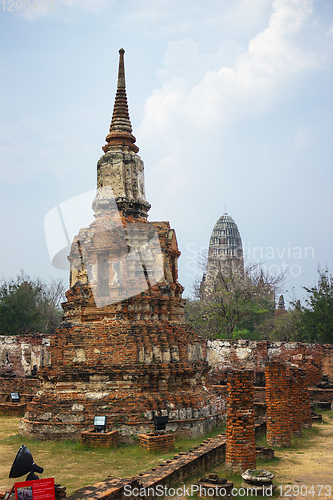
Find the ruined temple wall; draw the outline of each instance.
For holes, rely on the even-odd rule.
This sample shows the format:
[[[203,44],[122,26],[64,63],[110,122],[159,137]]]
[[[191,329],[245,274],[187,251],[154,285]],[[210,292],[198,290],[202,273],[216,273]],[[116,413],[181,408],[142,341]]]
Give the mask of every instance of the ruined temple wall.
[[[211,341],[207,341],[207,359],[211,368],[210,375],[213,384],[226,383],[226,375],[229,368],[244,368],[256,370],[257,374],[263,373],[266,363],[270,361],[274,361],[294,364],[306,371],[308,386],[315,386],[321,379],[323,375],[327,375],[332,382],[333,380],[333,345],[308,344],[297,342],[282,342],[260,341],[238,340],[215,340]]]
[[[14,336],[0,336],[0,376],[11,371],[16,377],[23,377],[30,376],[35,365],[38,369],[42,366],[50,365],[50,354],[48,348],[50,344],[50,336],[44,336],[41,334],[26,334],[28,335]]]
[[[201,357],[206,358],[211,368],[210,375],[213,384],[219,384],[226,381],[226,374],[229,368],[242,368],[253,369],[260,373],[264,371],[266,362],[271,361],[289,362],[298,366],[306,371],[308,386],[315,386],[324,374],[333,382],[333,345],[328,345],[262,341],[235,340],[200,341]],[[49,346],[53,336],[44,336],[40,334],[13,336],[0,336],[0,375],[10,368],[17,377],[29,376],[34,366],[38,369],[42,366],[48,366],[51,362],[51,356]],[[74,357],[81,355],[77,334],[74,330],[72,334],[73,350],[73,356],[67,363],[73,362]],[[150,362],[157,361],[149,350],[149,345],[135,346],[134,350],[139,349],[141,355],[153,357]],[[93,350],[98,348],[92,342],[90,356],[102,355]],[[59,345],[59,356],[64,347]],[[87,339],[81,339],[83,343],[87,345]],[[167,344],[173,344],[168,337]],[[61,339],[54,339],[57,344]],[[190,346],[184,346],[187,350]],[[7,353],[10,363],[8,364]],[[103,335],[103,331],[98,333]]]

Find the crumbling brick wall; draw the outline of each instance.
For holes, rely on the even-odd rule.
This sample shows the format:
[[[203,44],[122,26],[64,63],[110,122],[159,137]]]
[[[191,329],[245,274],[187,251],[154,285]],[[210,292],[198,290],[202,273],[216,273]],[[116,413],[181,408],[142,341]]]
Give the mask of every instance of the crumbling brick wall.
[[[307,344],[299,342],[281,342],[261,341],[239,340],[214,340],[212,341],[207,341],[207,357],[210,367],[211,365],[210,377],[213,384],[226,383],[226,373],[232,368],[244,368],[256,370],[256,378],[257,382],[262,380],[265,368],[265,364],[270,361],[276,361],[284,363],[288,362],[301,368],[306,371],[307,381],[308,386],[316,386],[321,379],[323,375],[327,375],[333,383],[333,345],[329,344],[324,345],[318,344]]]
[[[24,377],[30,375],[35,365],[37,370],[41,367],[50,364],[50,354],[48,349],[50,342],[49,336],[44,336],[41,334],[26,334],[28,335],[12,336],[0,336],[0,376],[10,372],[17,377]]]

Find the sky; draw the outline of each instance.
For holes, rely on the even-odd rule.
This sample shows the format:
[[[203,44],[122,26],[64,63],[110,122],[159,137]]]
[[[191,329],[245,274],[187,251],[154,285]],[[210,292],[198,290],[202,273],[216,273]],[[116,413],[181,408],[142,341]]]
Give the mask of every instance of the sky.
[[[185,288],[184,297],[190,297],[193,280],[200,275],[196,254],[207,247],[215,223],[226,210],[237,224],[241,235],[247,264],[259,261],[272,273],[286,272],[284,295],[287,300],[306,297],[303,287],[313,287],[317,283],[319,265],[333,273],[332,118],[332,94],[333,4],[332,0],[107,0],[5,1],[0,4],[0,138],[1,216],[0,277],[13,278],[23,270],[32,277],[69,277],[68,270],[59,270],[51,265],[44,229],[44,218],[53,209],[70,199],[92,191],[96,186],[96,167],[109,128],[117,82],[118,50],[124,47],[127,95],[133,131],[145,169],[146,198],[151,204],[149,221],[168,220],[176,233],[181,256],[179,260],[179,281]],[[82,228],[86,225],[82,214]]]

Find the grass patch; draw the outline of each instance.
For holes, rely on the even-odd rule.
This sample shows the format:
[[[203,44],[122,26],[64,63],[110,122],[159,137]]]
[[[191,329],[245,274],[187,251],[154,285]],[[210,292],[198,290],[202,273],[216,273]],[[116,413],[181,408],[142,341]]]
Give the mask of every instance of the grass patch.
[[[17,436],[19,417],[12,417],[0,416],[0,453],[2,465],[0,472],[0,491],[4,491],[12,486],[14,480],[8,478],[9,470],[20,445],[24,443],[30,449],[36,463],[45,468],[42,477],[55,476],[55,481],[66,487],[68,496],[81,487],[99,482],[111,475],[117,477],[130,477],[146,471],[178,453],[200,445],[204,440],[225,432],[225,425],[213,430],[203,437],[191,440],[175,440],[175,450],[165,454],[159,453],[151,454],[140,448],[135,444],[106,449],[98,448],[89,448],[74,441],[38,441]],[[292,438],[292,446],[288,448],[281,448],[273,447],[276,455],[273,460],[258,460],[256,468],[270,471],[276,474],[275,484],[288,484],[291,469],[308,455],[309,450],[315,450],[319,439],[321,439],[321,429],[328,427],[317,424],[311,429],[304,429],[302,437]],[[240,474],[233,474],[226,470],[224,462],[205,470],[199,471],[196,475],[186,480],[185,487],[189,487],[202,477],[206,477],[211,473],[215,473],[233,483],[235,488],[240,488],[243,481]],[[324,418],[328,424],[332,426],[333,411],[324,411]],[[267,446],[266,436],[261,436],[257,441],[258,445]],[[288,477],[284,474],[288,468]],[[179,487],[184,485],[180,484],[173,487]],[[192,496],[197,499],[197,494]],[[275,496],[279,493],[275,490]],[[237,496],[232,498],[238,500]]]
[[[275,450],[296,450],[299,448],[305,449],[306,448],[312,446],[314,439],[320,434],[320,430],[316,427],[312,427],[311,429],[302,429],[302,436],[298,437],[291,437],[291,446],[289,447],[285,446],[279,447],[268,445],[266,435],[260,437],[256,439],[256,446],[263,446],[271,448]]]
[[[0,491],[8,490],[12,485],[14,481],[8,477],[12,463],[21,444],[25,444],[31,452],[35,462],[44,468],[44,473],[39,477],[55,477],[55,481],[66,487],[68,496],[81,487],[99,482],[111,475],[115,477],[130,477],[146,471],[178,453],[200,445],[204,439],[215,437],[225,431],[225,425],[214,429],[205,435],[192,440],[175,440],[175,449],[165,454],[157,452],[151,455],[148,451],[140,449],[137,443],[132,445],[121,445],[116,448],[89,448],[76,441],[39,441],[19,436],[18,431],[19,417],[0,416],[0,454],[1,458],[0,483]]]
[[[260,459],[256,461],[256,468],[259,469],[263,469],[265,470],[271,466],[273,466],[279,464],[281,461],[281,457],[274,456],[273,459],[269,460],[270,459]]]

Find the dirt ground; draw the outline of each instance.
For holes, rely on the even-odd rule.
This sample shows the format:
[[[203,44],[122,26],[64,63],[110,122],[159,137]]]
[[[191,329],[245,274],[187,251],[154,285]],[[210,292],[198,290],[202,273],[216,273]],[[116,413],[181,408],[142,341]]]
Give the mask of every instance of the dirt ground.
[[[257,469],[267,470],[275,474],[274,483],[276,487],[273,496],[274,500],[312,500],[320,498],[333,499],[333,412],[323,412],[323,423],[314,423],[312,430],[303,432],[302,438],[292,438],[292,446],[288,448],[275,448],[275,459],[271,461],[261,461],[257,463]],[[226,470],[224,464],[222,464],[213,468],[212,472],[216,473],[221,477],[226,477],[233,483],[235,488],[240,488],[242,481],[239,475],[229,475]],[[237,496],[237,500],[248,497],[244,491]],[[177,500],[170,497],[166,500]]]
[[[319,430],[318,434],[311,436],[306,444],[301,447],[294,449],[283,449],[275,451],[275,455],[281,459],[279,463],[274,464],[275,482],[277,486],[283,485],[282,492],[282,498],[289,498],[296,497],[293,492],[297,493],[299,488],[298,500],[302,498],[312,499],[320,497],[325,498],[333,498],[333,412],[325,412],[323,415],[323,423],[316,423],[313,427]]]

